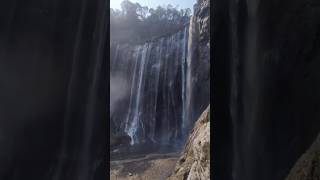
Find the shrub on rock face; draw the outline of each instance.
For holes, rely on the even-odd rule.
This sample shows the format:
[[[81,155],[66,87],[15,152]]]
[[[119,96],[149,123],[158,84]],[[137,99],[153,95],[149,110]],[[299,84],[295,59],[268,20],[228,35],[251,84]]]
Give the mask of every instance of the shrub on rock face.
[[[188,179],[186,180],[200,179],[198,180],[210,179],[210,105],[202,114],[196,123],[188,139],[187,143],[183,152],[180,158],[177,163],[176,167],[172,175],[167,180],[183,180]]]

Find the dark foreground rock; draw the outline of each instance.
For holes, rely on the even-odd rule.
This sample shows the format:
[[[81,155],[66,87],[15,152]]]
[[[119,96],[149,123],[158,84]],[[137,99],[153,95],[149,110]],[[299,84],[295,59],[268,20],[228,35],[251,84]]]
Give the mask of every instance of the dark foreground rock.
[[[110,148],[113,149],[111,148],[123,145],[130,145],[131,138],[129,138],[131,137],[125,134],[122,134],[118,135],[110,134]]]
[[[308,151],[304,154],[301,157],[296,163],[294,167],[291,170],[286,180],[316,180],[320,179],[320,136],[319,134],[317,138]]]
[[[181,156],[176,165],[174,172],[167,180],[196,180],[194,179],[201,180],[205,180],[210,179],[210,107],[208,107],[202,114],[196,123],[192,132],[188,139],[187,143],[183,152]]]

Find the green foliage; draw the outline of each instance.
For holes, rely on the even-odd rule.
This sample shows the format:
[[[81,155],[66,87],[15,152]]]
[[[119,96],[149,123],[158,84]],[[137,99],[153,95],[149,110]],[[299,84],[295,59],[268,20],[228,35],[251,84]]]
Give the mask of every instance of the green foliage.
[[[156,9],[150,8],[150,9],[146,6],[142,6],[138,3],[133,3],[128,0],[124,0],[121,4],[121,10],[114,9],[110,9],[111,41],[139,43],[147,41],[153,38],[165,35],[176,31],[182,28],[189,20],[191,13],[191,9],[184,9],[178,10],[178,7],[173,7],[172,5],[168,5],[165,7],[158,6]]]

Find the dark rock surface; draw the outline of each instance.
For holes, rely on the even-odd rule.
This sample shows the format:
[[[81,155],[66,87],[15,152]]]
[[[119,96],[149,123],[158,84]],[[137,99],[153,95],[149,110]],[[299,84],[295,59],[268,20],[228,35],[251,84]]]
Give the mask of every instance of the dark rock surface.
[[[108,33],[106,14],[108,10],[106,6],[107,1],[101,0],[68,0],[64,1],[56,0],[22,0],[0,1],[0,148],[0,180],[7,180],[97,180],[106,178],[106,141],[107,122],[106,109],[106,38]]]
[[[313,142],[312,146],[302,155],[291,170],[289,174],[286,179],[287,180],[315,180],[320,179],[320,136],[318,135],[317,139]]]
[[[320,83],[320,25],[320,2],[316,0],[281,0],[261,0],[257,1],[233,0],[227,1],[214,1],[213,7],[214,19],[214,58],[212,66],[214,74],[213,91],[214,104],[216,104],[214,117],[220,121],[215,123],[215,134],[213,139],[214,155],[216,166],[214,179],[257,180],[277,180],[284,179],[295,162],[307,149],[320,131]]]
[[[130,136],[126,135],[128,134],[122,133],[124,134],[110,134],[111,138],[110,136],[110,148],[112,151],[113,147],[116,147],[122,145],[130,145],[131,140]]]

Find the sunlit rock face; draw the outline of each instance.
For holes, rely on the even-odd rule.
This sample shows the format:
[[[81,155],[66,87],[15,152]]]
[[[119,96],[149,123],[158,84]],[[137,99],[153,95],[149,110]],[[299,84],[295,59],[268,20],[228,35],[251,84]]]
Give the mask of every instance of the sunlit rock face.
[[[173,172],[167,180],[183,180],[181,179],[193,180],[197,179],[201,180],[205,180],[210,179],[210,105],[201,115],[195,123],[194,127],[189,136],[186,144]]]

